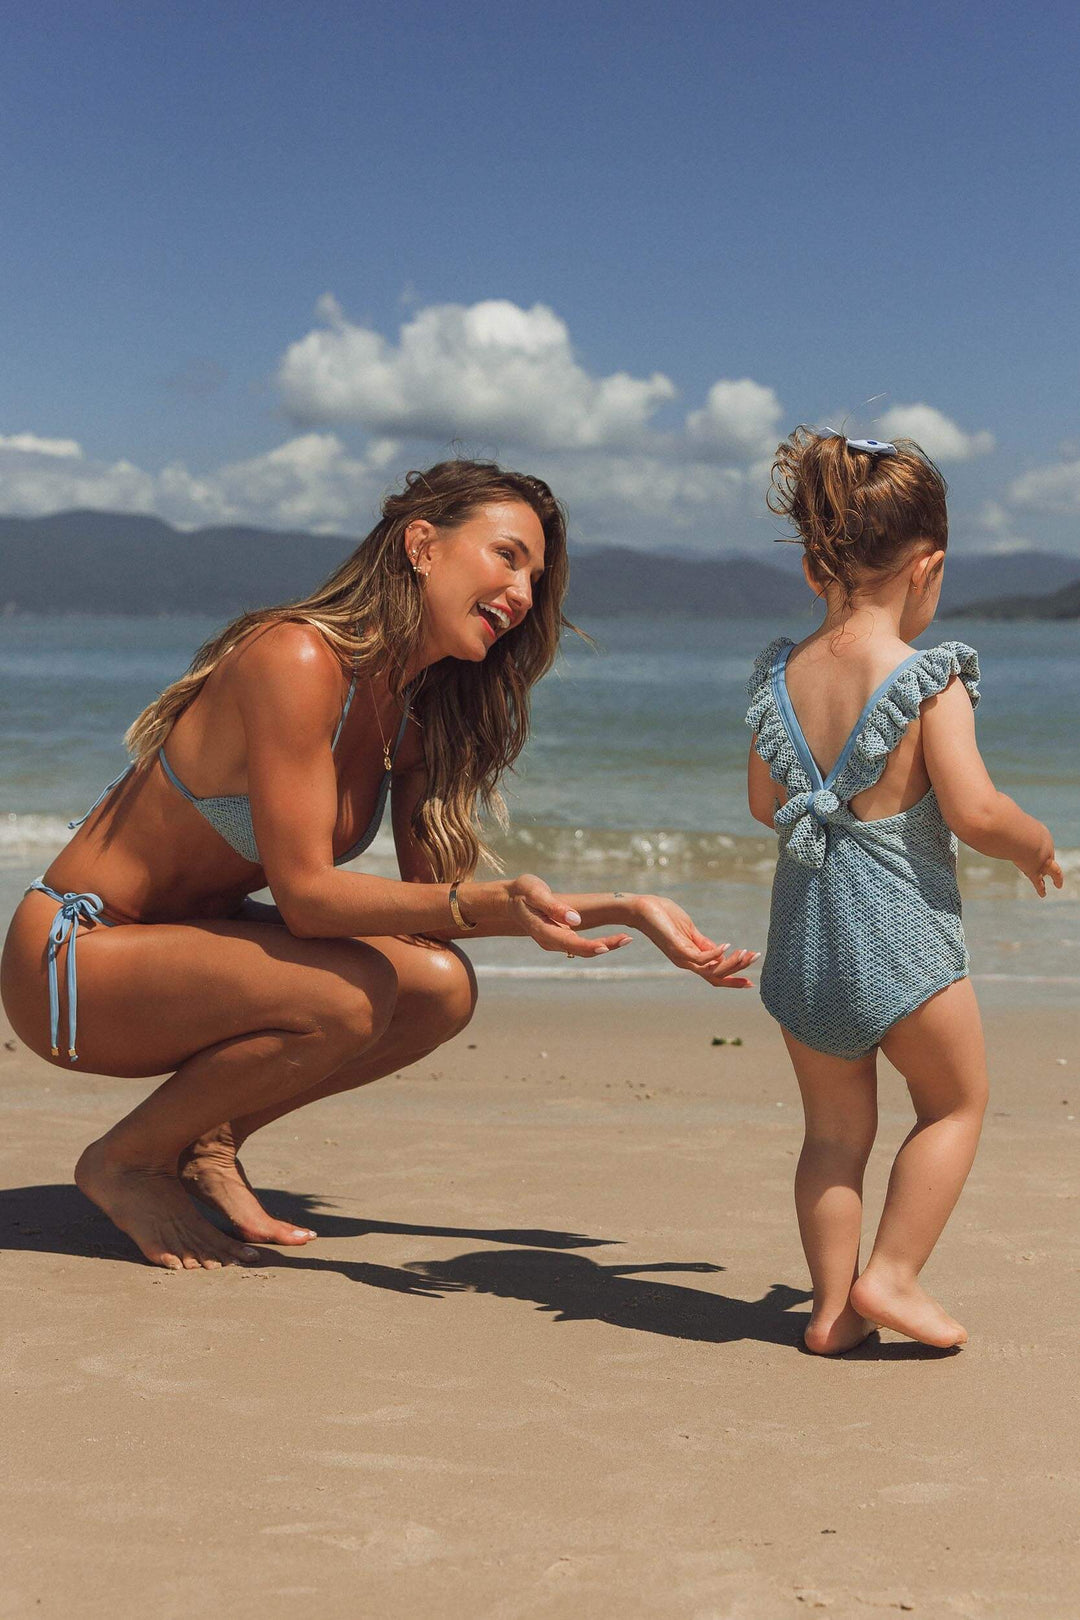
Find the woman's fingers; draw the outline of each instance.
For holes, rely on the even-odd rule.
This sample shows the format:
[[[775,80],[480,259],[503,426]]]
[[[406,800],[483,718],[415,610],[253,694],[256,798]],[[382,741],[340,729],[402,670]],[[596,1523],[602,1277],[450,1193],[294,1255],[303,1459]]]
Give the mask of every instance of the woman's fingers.
[[[542,949],[578,957],[590,958],[621,948],[631,942],[631,936],[624,934],[616,934],[592,938],[579,935],[570,928],[561,928],[540,918],[534,918],[531,936]]]
[[[760,953],[741,950],[704,965],[694,970],[709,983],[719,987],[744,988],[750,985],[752,981],[740,976],[751,964],[759,958]]]

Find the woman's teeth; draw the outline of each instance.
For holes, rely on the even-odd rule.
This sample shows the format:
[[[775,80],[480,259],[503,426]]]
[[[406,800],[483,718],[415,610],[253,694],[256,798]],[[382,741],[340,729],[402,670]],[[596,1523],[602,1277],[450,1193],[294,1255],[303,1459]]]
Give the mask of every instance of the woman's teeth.
[[[477,604],[478,612],[491,627],[496,635],[507,629],[510,623],[509,615],[499,608],[487,603]]]

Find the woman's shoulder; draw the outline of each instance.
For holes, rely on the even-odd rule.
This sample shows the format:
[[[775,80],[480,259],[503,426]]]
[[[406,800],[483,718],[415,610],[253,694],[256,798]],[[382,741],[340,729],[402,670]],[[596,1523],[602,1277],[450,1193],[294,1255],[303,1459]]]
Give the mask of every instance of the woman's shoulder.
[[[295,620],[283,620],[258,627],[241,637],[222,667],[237,695],[246,698],[265,696],[275,700],[286,694],[292,699],[321,706],[327,703],[339,704],[344,671],[342,661],[321,631],[311,623]]]

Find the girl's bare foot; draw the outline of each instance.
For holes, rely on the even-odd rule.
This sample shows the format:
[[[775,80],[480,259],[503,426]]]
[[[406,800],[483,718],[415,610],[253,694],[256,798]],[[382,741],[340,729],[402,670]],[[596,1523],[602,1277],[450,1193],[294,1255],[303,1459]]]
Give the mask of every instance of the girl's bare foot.
[[[874,1330],[874,1325],[856,1312],[849,1304],[839,1315],[831,1318],[815,1310],[805,1331],[803,1341],[805,1348],[812,1353],[824,1356],[840,1355],[862,1343]]]
[[[951,1348],[967,1342],[967,1331],[912,1279],[903,1277],[871,1262],[852,1287],[850,1302],[853,1309],[877,1325],[889,1328],[922,1343],[939,1348]]]
[[[230,1128],[226,1125],[202,1137],[181,1155],[178,1174],[188,1191],[224,1216],[240,1236],[254,1241],[279,1245],[303,1245],[318,1235],[314,1231],[277,1220],[268,1213],[257,1198],[239,1161]]]
[[[109,1217],[119,1229],[131,1237],[147,1260],[169,1269],[213,1269],[232,1264],[249,1264],[261,1259],[258,1249],[237,1243],[215,1229],[198,1214],[176,1177],[164,1168],[120,1162],[105,1137],[87,1146],[76,1166],[75,1179],[79,1189]]]

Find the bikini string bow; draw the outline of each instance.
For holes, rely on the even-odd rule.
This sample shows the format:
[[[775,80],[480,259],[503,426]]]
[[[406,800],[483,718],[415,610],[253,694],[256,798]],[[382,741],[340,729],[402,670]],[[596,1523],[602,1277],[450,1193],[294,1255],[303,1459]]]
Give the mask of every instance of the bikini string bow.
[[[826,828],[839,819],[844,808],[840,799],[827,788],[815,791],[795,794],[778,810],[774,823],[779,832],[786,834],[783,845],[784,850],[803,865],[815,869],[823,867],[826,851]]]
[[[69,940],[66,965],[66,982],[69,1042],[67,1055],[70,1061],[76,1061],[77,995],[76,952],[79,924],[96,920],[102,914],[103,902],[97,894],[68,892],[63,895],[49,932],[47,959],[52,1054],[58,1057],[59,1005],[57,958],[62,945]]]

